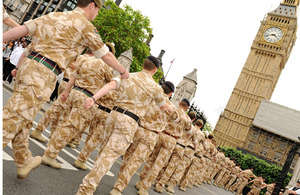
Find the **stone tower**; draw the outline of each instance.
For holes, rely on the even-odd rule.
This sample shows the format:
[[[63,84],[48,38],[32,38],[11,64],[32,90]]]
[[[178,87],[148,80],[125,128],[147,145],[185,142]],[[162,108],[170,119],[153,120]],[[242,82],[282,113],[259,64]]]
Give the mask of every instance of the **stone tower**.
[[[186,98],[191,102],[195,95],[197,88],[197,69],[195,68],[192,72],[186,75],[176,88],[175,92],[171,101],[177,106],[182,99],[185,98]]]
[[[133,60],[132,54],[132,50],[133,50],[131,47],[130,49],[120,54],[120,55],[117,60],[121,63],[120,64],[124,65],[122,66],[125,67],[128,71],[130,70],[130,66]],[[114,76],[118,76],[119,74],[119,72],[115,70],[113,70],[113,72]]]
[[[289,57],[296,40],[297,22],[297,8],[299,5],[299,0],[283,0],[279,7],[268,13],[266,18],[261,23],[260,27],[251,47],[250,53],[240,75],[229,100],[224,111],[221,115],[215,127],[215,138],[219,146],[227,146],[243,148],[244,146],[246,137],[262,100],[265,99],[270,100],[280,75]]]

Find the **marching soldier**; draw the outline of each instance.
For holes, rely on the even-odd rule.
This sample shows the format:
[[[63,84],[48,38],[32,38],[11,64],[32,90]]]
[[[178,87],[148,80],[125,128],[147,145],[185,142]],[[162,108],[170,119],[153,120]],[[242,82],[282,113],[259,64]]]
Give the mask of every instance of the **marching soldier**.
[[[266,195],[271,195],[275,187],[276,183],[274,182],[270,184],[266,184],[266,186],[267,190]]]
[[[100,153],[98,153],[93,169],[83,179],[83,183],[79,186],[79,190],[77,191],[77,195],[84,194],[93,194],[100,181],[105,174],[111,167],[116,159],[121,155],[125,154],[126,150],[133,141],[133,137],[137,128],[140,117],[144,116],[148,110],[148,105],[154,100],[161,110],[173,112],[173,106],[166,104],[166,98],[163,93],[162,88],[154,81],[152,77],[156,72],[159,67],[159,62],[154,56],[149,56],[144,62],[142,71],[137,73],[131,73],[129,79],[123,80],[119,77],[115,78],[109,83],[102,88],[94,95],[90,98],[86,99],[85,103],[85,108],[91,108],[98,99],[112,90],[117,90],[118,98],[115,102],[115,105],[106,122],[105,128],[113,129],[110,137]]]
[[[51,94],[55,87],[57,75],[64,71],[87,46],[91,49],[97,58],[101,58],[104,62],[118,71],[122,74],[122,78],[129,78],[129,73],[116,59],[104,44],[101,39],[96,29],[90,22],[97,16],[98,12],[102,5],[101,0],[77,0],[77,9],[67,12],[53,12],[38,18],[25,22],[24,25],[13,28],[3,34],[3,43],[29,34],[32,38],[31,44],[27,48],[22,55],[16,67],[18,70],[14,92],[3,109],[3,149],[11,140],[16,164],[18,168],[17,173],[18,178],[25,179],[31,170],[39,166],[42,160],[40,156],[33,157],[29,149],[28,134],[33,125],[33,119],[44,103],[49,100]],[[76,18],[76,22],[72,21]]]
[[[264,183],[263,179],[261,175],[258,176],[258,177],[249,182],[248,183],[248,184],[253,183],[251,186],[251,191],[246,195],[259,195],[262,188],[263,188],[267,187],[263,185]]]

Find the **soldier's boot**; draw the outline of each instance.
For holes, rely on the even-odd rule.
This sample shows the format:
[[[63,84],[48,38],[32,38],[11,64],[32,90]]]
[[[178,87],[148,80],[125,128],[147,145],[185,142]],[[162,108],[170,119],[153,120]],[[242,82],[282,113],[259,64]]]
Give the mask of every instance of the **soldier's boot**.
[[[187,186],[188,188],[192,188],[192,184],[190,183],[188,183]]]
[[[67,145],[68,146],[71,148],[76,148],[76,144],[75,146],[72,142],[68,142]]]
[[[110,195],[122,195],[122,194],[119,190],[115,189],[113,189],[110,193]]]
[[[180,186],[179,189],[180,190],[184,192],[187,190],[182,186]]]
[[[158,186],[157,185],[154,189],[154,191],[159,193],[163,193],[163,188]]]
[[[135,188],[138,190],[140,190],[141,186],[141,180],[140,180],[135,184]]]
[[[168,181],[167,183],[166,181],[165,187],[168,187],[170,185],[170,181]]]
[[[26,179],[30,172],[32,170],[38,167],[39,167],[39,166],[42,162],[42,158],[40,156],[36,156],[36,157],[31,158],[29,164],[26,165],[26,166],[19,168],[17,168],[17,178],[20,179]]]
[[[77,159],[73,164],[74,167],[84,170],[87,170],[88,168],[85,164],[85,163]]]
[[[174,188],[173,190],[174,186],[170,184],[166,189],[166,191],[173,194],[174,192]]]
[[[194,185],[195,187],[199,187],[201,186],[197,183],[195,183]]]
[[[142,188],[141,187],[137,193],[139,195],[149,195],[147,191],[148,190],[146,190]]]
[[[42,135],[42,131],[36,129],[33,131],[32,132],[29,137],[35,139],[40,142],[45,143],[46,141],[46,137],[45,139]]]
[[[58,163],[56,160],[56,159],[51,158],[48,156],[45,155],[45,153],[42,157],[42,163],[43,165],[47,165],[51,167],[56,169],[60,169],[62,165],[63,164]]]

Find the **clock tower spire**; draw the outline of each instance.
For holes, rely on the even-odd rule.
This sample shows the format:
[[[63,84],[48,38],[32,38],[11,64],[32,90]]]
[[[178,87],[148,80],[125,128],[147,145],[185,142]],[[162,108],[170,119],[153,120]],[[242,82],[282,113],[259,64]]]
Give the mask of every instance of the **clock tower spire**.
[[[299,0],[283,0],[276,9],[268,13],[266,18],[262,22],[254,40],[248,57],[224,111],[220,116],[214,131],[217,144],[221,146],[228,146],[241,148],[245,148],[245,140],[252,125],[254,118],[262,100],[266,99],[270,100],[281,73],[291,53],[296,40],[297,24],[297,9],[299,5]]]

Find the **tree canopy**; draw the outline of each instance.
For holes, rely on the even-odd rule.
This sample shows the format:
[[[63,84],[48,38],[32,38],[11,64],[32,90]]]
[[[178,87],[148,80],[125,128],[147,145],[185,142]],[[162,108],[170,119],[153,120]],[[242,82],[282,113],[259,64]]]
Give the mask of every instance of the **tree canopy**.
[[[150,26],[150,21],[148,17],[143,15],[140,11],[133,10],[129,5],[123,6],[123,9],[117,6],[113,1],[109,0],[105,2],[106,9],[104,8],[100,9],[99,14],[92,23],[97,29],[104,43],[105,42],[110,42],[114,43],[116,51],[116,58],[123,52],[129,50],[132,46],[133,50],[133,61],[130,68],[130,72],[136,72],[142,70],[142,65],[146,57],[150,55],[150,49],[146,42],[146,41],[152,33],[152,29]],[[159,79],[163,74],[160,68],[154,76],[157,83]]]

